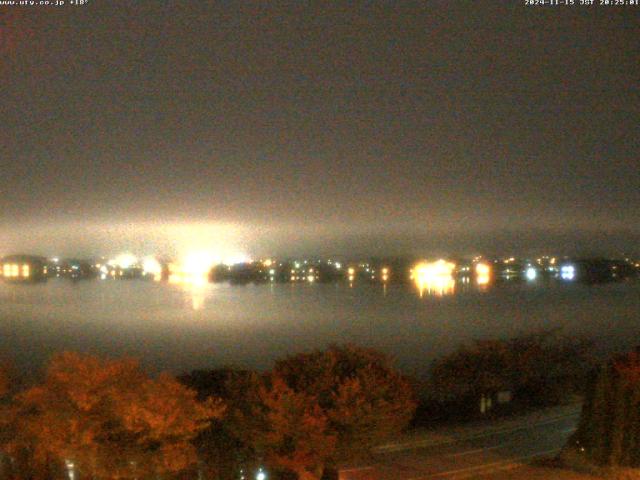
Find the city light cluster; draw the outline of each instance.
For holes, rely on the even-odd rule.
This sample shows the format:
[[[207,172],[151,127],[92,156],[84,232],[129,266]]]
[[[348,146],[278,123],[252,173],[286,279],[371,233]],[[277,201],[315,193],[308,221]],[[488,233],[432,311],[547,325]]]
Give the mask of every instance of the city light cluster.
[[[455,286],[455,280],[453,276],[456,264],[441,259],[434,262],[422,262],[415,265],[411,272],[411,277],[414,281],[419,291],[421,296],[425,293],[433,294],[438,296],[453,293]]]
[[[9,264],[8,263],[3,265],[3,276],[6,278],[30,278],[30,267],[28,263],[20,264],[15,264],[17,263]]]
[[[197,291],[199,298],[203,298],[204,286],[210,283],[248,284],[275,283],[323,284],[343,281],[351,287],[363,284],[383,285],[385,294],[389,285],[413,284],[421,295],[443,296],[467,289],[473,284],[478,290],[485,291],[502,282],[523,282],[533,285],[543,285],[553,283],[597,283],[611,281],[624,281],[640,277],[639,261],[630,259],[577,259],[547,256],[529,259],[512,256],[492,259],[481,256],[463,258],[413,262],[409,259],[397,258],[362,261],[310,258],[292,260],[267,257],[254,261],[243,255],[230,256],[225,260],[205,250],[195,250],[174,259],[152,255],[138,257],[130,253],[122,253],[111,258],[85,259],[48,258],[32,255],[12,255],[0,258],[0,278],[16,283],[32,283],[54,278],[77,280],[94,278],[120,280],[137,279],[183,285],[185,289]]]
[[[114,278],[135,278],[139,277],[150,278],[156,281],[165,279],[173,283],[195,283],[206,282],[213,267],[217,265],[226,265],[231,266],[237,264],[251,261],[248,257],[241,255],[235,255],[224,259],[205,251],[194,251],[184,255],[177,261],[166,261],[152,255],[139,258],[129,253],[120,254],[102,264],[94,265],[99,270],[101,279]]]

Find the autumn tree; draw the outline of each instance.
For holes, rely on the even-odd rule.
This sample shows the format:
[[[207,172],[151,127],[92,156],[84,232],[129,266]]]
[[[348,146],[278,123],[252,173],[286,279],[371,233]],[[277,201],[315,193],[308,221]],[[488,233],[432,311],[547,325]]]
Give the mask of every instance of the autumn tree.
[[[142,478],[146,476],[177,473],[191,466],[195,460],[195,453],[191,440],[209,424],[210,419],[222,416],[224,408],[215,398],[200,403],[193,392],[165,373],[156,379],[148,378],[141,370],[137,362],[130,360],[105,360],[75,353],[61,353],[51,360],[43,383],[28,390],[17,397],[20,413],[18,423],[19,438],[17,446],[30,453],[32,462],[46,471],[63,466],[73,469],[77,477],[98,478]]]
[[[200,458],[206,462],[209,472],[217,478],[235,480],[240,469],[247,471],[255,470],[266,461],[274,475],[283,470],[296,473],[299,478],[307,478],[307,469],[312,473],[323,465],[328,454],[333,452],[334,438],[326,434],[326,419],[318,409],[316,402],[304,395],[295,393],[280,379],[250,371],[227,368],[205,371],[195,371],[179,378],[188,386],[197,390],[202,399],[211,396],[221,397],[230,407],[223,422],[215,422],[197,438],[196,443],[200,451]]]
[[[257,452],[262,453],[267,463],[279,470],[294,472],[300,480],[315,480],[321,478],[326,462],[335,452],[337,434],[332,430],[327,413],[322,410],[315,397],[304,392],[296,391],[289,387],[282,378],[274,375],[269,378],[267,384],[261,387],[259,395],[260,404],[255,412],[262,423],[261,428],[249,430],[252,434],[250,440]]]
[[[415,407],[413,393],[408,380],[395,370],[387,356],[374,350],[348,346],[333,346],[326,350],[293,355],[277,362],[274,369],[258,381],[256,402],[242,414],[235,414],[239,433],[272,468],[294,472],[300,480],[321,479],[324,469],[337,463],[367,453],[370,448],[399,433],[411,420]]]
[[[259,375],[252,371],[225,367],[211,370],[197,370],[179,377],[179,382],[198,392],[198,398],[204,401],[210,397],[222,399],[229,407],[223,420],[213,419],[210,426],[199,434],[194,442],[198,450],[198,456],[207,477],[223,480],[237,480],[239,470],[258,466],[256,456],[250,439],[244,433],[263,431],[261,417],[255,414],[260,402],[259,397],[261,382]]]

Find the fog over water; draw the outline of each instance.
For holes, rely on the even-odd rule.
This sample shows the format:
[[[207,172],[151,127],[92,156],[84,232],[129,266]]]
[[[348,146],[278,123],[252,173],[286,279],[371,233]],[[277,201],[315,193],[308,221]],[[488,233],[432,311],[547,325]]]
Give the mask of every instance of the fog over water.
[[[640,232],[627,228],[615,229],[567,229],[566,225],[550,225],[546,228],[534,228],[529,225],[531,218],[523,216],[503,229],[494,227],[483,231],[472,231],[464,221],[438,228],[433,222],[406,223],[381,220],[374,224],[317,222],[305,226],[304,222],[279,224],[230,222],[164,221],[159,220],[134,222],[94,221],[90,220],[57,222],[24,221],[5,226],[0,218],[0,256],[18,253],[31,253],[48,257],[95,258],[129,252],[140,256],[151,255],[174,257],[196,250],[204,250],[221,255],[243,254],[253,258],[331,257],[360,258],[375,256],[445,257],[456,256],[535,256],[556,254],[584,257],[605,257],[609,258],[640,257]]]
[[[54,351],[75,350],[112,356],[138,356],[151,371],[169,370],[176,373],[193,369],[230,365],[262,369],[269,368],[275,359],[289,353],[324,347],[331,343],[349,342],[380,349],[395,356],[398,365],[407,373],[424,374],[434,358],[473,338],[508,337],[524,332],[560,326],[565,334],[594,337],[601,352],[633,347],[640,339],[640,283],[596,285],[540,285],[514,284],[497,286],[485,291],[456,287],[455,295],[440,297],[421,296],[409,286],[391,285],[385,289],[379,285],[313,284],[289,284],[234,286],[223,284],[206,284],[192,287],[140,281],[85,281],[76,283],[60,280],[51,280],[46,283],[31,285],[0,283],[0,351],[15,362],[21,371],[33,373]]]

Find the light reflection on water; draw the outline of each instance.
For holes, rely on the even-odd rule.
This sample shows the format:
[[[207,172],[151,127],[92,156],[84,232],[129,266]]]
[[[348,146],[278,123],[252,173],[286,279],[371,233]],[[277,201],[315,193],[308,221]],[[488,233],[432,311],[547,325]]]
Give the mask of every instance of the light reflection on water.
[[[451,276],[437,278],[426,281],[417,280],[416,282],[418,291],[420,298],[424,297],[426,295],[439,297],[447,295],[453,295],[455,291],[455,279]]]
[[[66,349],[113,355],[135,355],[153,370],[167,369],[178,371],[232,364],[254,368],[268,368],[276,358],[288,353],[323,347],[331,343],[350,342],[381,349],[396,356],[400,366],[410,372],[424,372],[433,358],[475,337],[505,337],[541,328],[562,327],[566,333],[597,336],[604,345],[624,345],[630,348],[640,332],[640,284],[581,285],[507,284],[480,291],[473,281],[456,283],[453,295],[443,295],[450,287],[424,289],[422,299],[413,285],[369,285],[355,282],[352,288],[345,284],[276,284],[237,286],[221,284],[174,285],[160,282],[128,281],[88,281],[75,283],[54,279],[44,284],[14,285],[0,282],[0,354],[15,357],[18,364],[37,367],[53,352]]]
[[[173,276],[168,279],[170,284],[175,285],[183,291],[191,306],[194,311],[200,310],[203,308],[209,292],[209,283],[206,278],[198,276],[183,278],[177,278]]]

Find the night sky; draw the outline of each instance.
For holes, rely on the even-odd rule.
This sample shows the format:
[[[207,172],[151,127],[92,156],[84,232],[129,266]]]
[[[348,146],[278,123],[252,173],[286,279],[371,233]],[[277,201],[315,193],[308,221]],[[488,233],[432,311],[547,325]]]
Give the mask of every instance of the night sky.
[[[640,193],[639,145],[640,133],[640,7],[524,7],[524,1],[326,2],[91,1],[84,7],[46,8],[0,7],[0,254],[26,250],[44,254],[93,255],[126,249],[140,253],[171,253],[187,248],[214,248],[256,255],[293,252],[400,252],[427,249],[455,252],[484,248],[603,248],[639,251]]]

